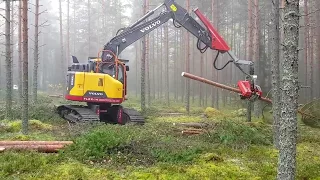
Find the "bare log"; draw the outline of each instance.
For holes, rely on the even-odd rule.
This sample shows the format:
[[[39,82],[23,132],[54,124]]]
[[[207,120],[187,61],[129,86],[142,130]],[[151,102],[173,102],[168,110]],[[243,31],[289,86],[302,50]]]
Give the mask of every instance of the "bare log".
[[[60,149],[64,148],[64,145],[8,145],[6,146],[0,146],[0,152],[2,152],[6,150],[34,150],[39,152],[50,153],[55,153],[59,151]]]
[[[64,96],[62,95],[48,95],[48,97],[58,98],[62,98]]]
[[[160,113],[161,116],[180,116],[184,115],[184,113]]]
[[[6,150],[34,150],[39,152],[48,153],[55,153],[64,148],[64,147],[74,143],[71,141],[0,141],[0,152],[2,152]]]
[[[203,128],[208,126],[208,124],[202,123],[173,123],[173,125],[178,126],[192,127],[195,128]]]
[[[0,141],[0,146],[4,146],[21,145],[69,145],[74,143],[71,141]]]
[[[191,131],[185,130],[187,131],[183,131],[180,133],[187,135],[198,135],[202,133],[202,132]]]
[[[201,77],[199,77],[189,73],[183,72],[182,75],[184,77],[198,81],[214,86],[218,87],[219,88],[223,89],[237,93],[241,93],[240,89],[235,88],[228,86],[215,82],[209,80]],[[264,101],[268,103],[272,103],[272,101],[270,99],[263,97],[262,96],[260,100]]]

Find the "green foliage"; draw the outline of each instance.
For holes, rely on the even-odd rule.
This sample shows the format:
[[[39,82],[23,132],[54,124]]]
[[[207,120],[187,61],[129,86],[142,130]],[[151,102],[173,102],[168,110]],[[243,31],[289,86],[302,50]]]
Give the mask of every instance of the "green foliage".
[[[223,120],[218,123],[217,124],[215,129],[211,132],[211,136],[209,137],[205,135],[204,139],[205,139],[210,142],[216,143],[220,143],[236,148],[245,148],[251,145],[271,145],[272,143],[272,136],[271,129],[266,126],[262,124],[247,124],[242,122],[226,120]]]
[[[195,158],[199,157],[200,154],[205,151],[206,147],[203,144],[196,141],[192,141],[185,139],[170,137],[170,136],[159,140],[155,142],[153,142],[149,148],[149,149],[152,153],[153,157],[155,157],[157,161],[162,162],[177,163],[181,163],[192,162]]]
[[[58,120],[61,118],[55,112],[55,108],[50,104],[42,103],[39,103],[35,104],[30,104],[28,108],[29,108],[29,119],[37,119],[43,121],[49,121]],[[17,105],[15,105],[11,108],[13,108],[13,119],[21,119],[21,108]],[[4,107],[0,107],[0,119],[4,119],[5,117],[5,111]]]
[[[127,126],[122,127],[115,125],[104,125],[106,126],[99,127],[88,133],[74,140],[74,144],[69,147],[66,151],[67,154],[79,160],[95,160],[99,159],[104,158],[109,150],[122,145],[129,143],[133,138],[135,133],[131,127]]]
[[[137,164],[141,165],[146,164],[152,164],[157,161],[160,162],[171,162],[175,163],[182,162],[187,162],[191,161],[201,153],[203,149],[200,143],[191,147],[192,143],[184,139],[177,139],[169,135],[165,136],[163,134],[170,131],[169,127],[168,129],[163,131],[157,131],[156,128],[152,128],[148,129],[143,127],[141,128],[130,126],[122,126],[106,125],[93,130],[86,134],[76,139],[74,144],[68,147],[63,153],[76,159],[85,162],[93,161],[100,162],[108,160],[109,164],[115,162],[119,165],[124,164]]]

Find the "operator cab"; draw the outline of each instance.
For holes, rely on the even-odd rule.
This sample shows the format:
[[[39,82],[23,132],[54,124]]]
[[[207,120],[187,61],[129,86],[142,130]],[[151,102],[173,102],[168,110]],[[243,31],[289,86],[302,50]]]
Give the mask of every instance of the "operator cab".
[[[125,84],[124,79],[126,75],[126,72],[130,71],[129,70],[129,66],[128,66],[124,64],[129,62],[129,60],[121,59],[118,60],[122,63],[120,65],[119,63],[117,68],[115,68],[116,64],[111,62],[101,62],[101,59],[97,57],[89,57],[88,59],[88,63],[79,63],[79,62],[75,56],[72,56],[73,60],[73,64],[69,67],[68,66],[68,71],[77,72],[85,72],[100,73],[107,74]]]

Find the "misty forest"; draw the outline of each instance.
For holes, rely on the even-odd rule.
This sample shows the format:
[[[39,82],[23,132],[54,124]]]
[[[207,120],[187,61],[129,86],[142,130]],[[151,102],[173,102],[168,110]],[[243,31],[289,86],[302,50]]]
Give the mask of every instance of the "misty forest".
[[[320,0],[120,0],[0,0],[0,179],[241,179],[257,179],[306,180],[320,178],[320,90],[320,25]]]

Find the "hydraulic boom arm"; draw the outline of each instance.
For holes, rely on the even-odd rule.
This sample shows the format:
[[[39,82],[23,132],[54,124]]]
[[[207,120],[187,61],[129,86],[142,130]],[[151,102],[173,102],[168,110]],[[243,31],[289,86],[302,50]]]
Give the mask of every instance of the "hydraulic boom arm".
[[[217,50],[222,53],[228,52],[230,49],[226,43],[223,39],[212,26],[209,21],[205,17],[198,9],[195,9],[194,12],[196,14],[206,27],[207,29],[202,26],[194,19],[190,16],[186,9],[185,9],[176,3],[172,0],[165,0],[165,2],[153,10],[149,12],[136,22],[127,28],[123,28],[118,31],[119,35],[116,36],[107,43],[104,47],[104,51],[102,55],[102,61],[113,62],[115,57],[111,54],[119,55],[122,51],[133,43],[140,39],[157,28],[171,19],[173,20],[174,26],[178,28],[182,26],[183,27],[196,37],[199,39],[197,45],[199,50],[203,52],[209,47],[214,50]],[[160,15],[148,21],[145,21],[147,18],[154,14],[157,10],[165,5],[165,11],[161,12]],[[205,45],[204,49],[200,47],[200,41]]]
[[[126,48],[152,31],[168,21],[172,18],[174,26],[178,28],[183,27],[189,32],[198,38],[197,48],[202,54],[209,48],[213,50],[217,50],[218,52],[213,64],[216,70],[222,70],[230,63],[234,63],[234,65],[247,75],[247,81],[238,81],[238,85],[242,93],[241,94],[243,98],[250,98],[254,96],[259,98],[262,94],[260,87],[254,84],[254,75],[253,62],[245,60],[239,60],[230,49],[224,40],[214,28],[208,19],[197,9],[193,10],[193,11],[204,25],[205,28],[189,15],[188,11],[179,5],[173,0],[165,0],[165,2],[153,10],[149,12],[136,22],[130,26],[119,30],[116,36],[112,39],[104,46],[104,50],[101,58],[103,62],[115,62],[115,58]],[[220,53],[227,53],[232,58],[222,68],[218,68],[216,64],[218,57]],[[160,15],[150,20],[146,20],[164,5],[165,10],[160,13]],[[245,65],[250,66],[250,74],[244,72],[240,65]],[[201,49],[201,41],[206,46]]]

